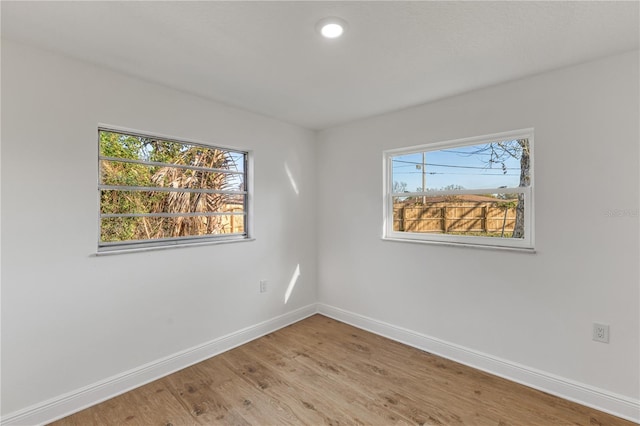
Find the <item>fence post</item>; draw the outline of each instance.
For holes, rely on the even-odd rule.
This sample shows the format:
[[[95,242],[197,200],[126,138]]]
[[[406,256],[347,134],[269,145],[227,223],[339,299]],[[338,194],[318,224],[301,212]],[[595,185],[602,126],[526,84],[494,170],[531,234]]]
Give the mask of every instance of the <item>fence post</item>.
[[[401,214],[402,219],[401,221],[400,228],[403,230],[401,231],[405,231],[407,230],[405,224],[406,224],[406,220],[407,210],[406,206],[403,206],[402,209],[402,216]]]
[[[485,205],[486,206],[482,206],[482,216],[481,223],[482,231],[486,233],[487,231],[488,233],[487,224],[487,206]]]
[[[505,210],[502,227],[501,236],[502,237],[504,237],[505,227],[506,226],[507,214],[509,209],[505,204],[504,210],[505,208]]]
[[[447,210],[446,206],[442,206],[444,207],[441,207],[442,223],[442,229],[443,233],[447,233],[448,231],[447,214]]]

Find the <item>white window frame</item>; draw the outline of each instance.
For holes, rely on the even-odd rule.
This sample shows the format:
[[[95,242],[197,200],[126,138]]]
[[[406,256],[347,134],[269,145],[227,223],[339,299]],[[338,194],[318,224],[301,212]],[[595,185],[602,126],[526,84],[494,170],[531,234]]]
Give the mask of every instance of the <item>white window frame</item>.
[[[98,240],[97,255],[122,253],[146,250],[151,250],[200,245],[204,245],[245,241],[253,241],[253,151],[227,146],[211,144],[180,137],[169,136],[156,133],[135,130],[113,125],[99,124],[97,128],[98,142],[98,189],[97,193],[98,221],[97,236]],[[244,195],[245,207],[243,213],[232,213],[232,214],[244,216],[244,233],[198,235],[157,239],[110,242],[102,242],[101,237],[101,217],[106,216],[101,214],[101,190],[110,188],[100,183],[100,162],[104,159],[111,159],[100,155],[100,135],[102,131],[152,138],[170,142],[199,146],[209,149],[219,149],[244,154],[244,178],[245,190],[236,193]],[[172,214],[150,214],[150,216],[168,217]],[[231,191],[212,191],[206,192],[223,192],[230,193]],[[186,190],[193,193],[195,190]]]
[[[467,246],[534,251],[534,132],[533,128],[512,131],[446,141],[389,150],[383,151],[383,240]],[[524,139],[529,140],[530,158],[530,167],[529,171],[530,183],[529,187],[491,188],[464,190],[436,191],[400,193],[393,193],[392,159],[397,156],[465,146],[486,144],[497,141]],[[508,238],[473,236],[397,231],[393,231],[393,198],[399,195],[410,197],[437,196],[472,194],[485,194],[487,193],[502,193],[507,194],[520,193],[524,195],[525,208],[524,217],[524,238]]]

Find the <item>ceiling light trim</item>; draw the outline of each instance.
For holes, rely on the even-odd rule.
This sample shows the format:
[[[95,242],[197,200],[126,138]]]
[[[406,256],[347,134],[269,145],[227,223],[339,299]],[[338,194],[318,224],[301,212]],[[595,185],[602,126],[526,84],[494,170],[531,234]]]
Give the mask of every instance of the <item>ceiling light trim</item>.
[[[316,29],[320,35],[324,38],[332,40],[337,39],[343,36],[346,31],[348,26],[347,22],[343,19],[338,17],[327,17],[320,20],[316,25]]]

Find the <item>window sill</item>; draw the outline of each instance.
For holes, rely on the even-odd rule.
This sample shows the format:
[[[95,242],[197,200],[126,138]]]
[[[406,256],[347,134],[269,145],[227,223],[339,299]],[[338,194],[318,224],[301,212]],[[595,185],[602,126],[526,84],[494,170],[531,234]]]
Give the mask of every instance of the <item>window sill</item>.
[[[382,237],[381,239],[384,241],[419,244],[440,245],[454,247],[476,248],[503,251],[511,251],[524,253],[535,254],[536,252],[535,248],[501,246],[472,243],[447,242],[443,241],[436,241],[398,238],[392,237]]]
[[[95,252],[92,256],[95,257],[108,256],[133,253],[152,251],[164,250],[178,248],[183,248],[204,246],[213,245],[247,242],[255,241],[255,238],[241,238],[243,239],[213,240],[199,242],[168,244],[152,246],[129,248],[114,249]]]

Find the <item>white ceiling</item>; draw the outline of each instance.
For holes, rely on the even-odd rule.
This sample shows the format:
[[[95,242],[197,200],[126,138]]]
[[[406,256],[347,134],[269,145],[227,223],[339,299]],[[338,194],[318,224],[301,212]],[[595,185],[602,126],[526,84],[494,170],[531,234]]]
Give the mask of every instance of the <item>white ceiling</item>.
[[[322,129],[364,117],[399,109],[552,69],[638,48],[640,3],[632,2],[314,2],[215,2],[211,1],[189,2],[21,2],[1,1],[2,37],[43,47],[228,104],[312,129]],[[324,40],[315,31],[315,22],[327,16],[337,16],[346,20],[350,26],[342,39]]]

